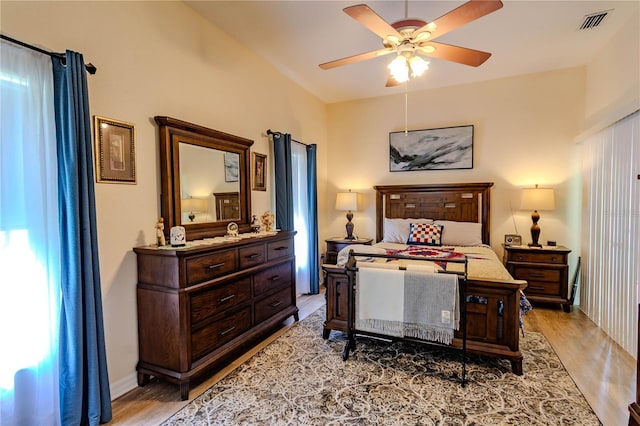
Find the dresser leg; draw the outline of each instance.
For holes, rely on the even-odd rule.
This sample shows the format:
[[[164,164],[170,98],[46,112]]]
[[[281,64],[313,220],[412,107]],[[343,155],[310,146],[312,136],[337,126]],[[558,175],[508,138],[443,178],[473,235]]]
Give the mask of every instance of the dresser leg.
[[[189,399],[189,389],[190,387],[189,382],[182,382],[184,383],[180,383],[180,392],[181,400],[184,401]]]
[[[565,304],[563,304],[563,309],[565,313],[569,313],[571,310],[571,306],[567,303]]]
[[[150,379],[150,375],[138,372],[137,377],[138,386],[143,387],[149,383]]]

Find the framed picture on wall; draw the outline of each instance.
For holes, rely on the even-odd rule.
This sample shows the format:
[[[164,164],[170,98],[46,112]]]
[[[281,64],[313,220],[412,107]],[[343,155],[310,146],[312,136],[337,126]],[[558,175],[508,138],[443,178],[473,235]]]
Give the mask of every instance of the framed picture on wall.
[[[438,170],[447,169],[473,169],[473,145],[474,125],[410,131],[389,132],[390,152],[390,171]]]
[[[96,150],[95,154],[96,168],[96,182],[102,182],[121,183],[136,184],[135,136],[134,125],[130,123],[125,122],[98,116],[94,116],[94,134]]]
[[[266,191],[266,173],[267,163],[266,165],[267,156],[262,154],[257,153],[253,152],[253,180],[252,190]]]
[[[225,182],[235,182],[239,181],[239,154],[230,152],[224,152],[224,164],[225,178]]]

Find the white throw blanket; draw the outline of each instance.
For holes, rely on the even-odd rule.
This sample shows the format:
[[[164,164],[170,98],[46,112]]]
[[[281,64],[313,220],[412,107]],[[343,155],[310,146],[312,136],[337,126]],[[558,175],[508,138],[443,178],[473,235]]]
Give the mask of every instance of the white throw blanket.
[[[362,267],[360,265],[357,273],[356,324],[356,329],[398,337],[403,337],[404,283],[404,272],[396,269]]]
[[[450,344],[454,336],[454,330],[458,329],[460,317],[457,274],[438,274],[424,268],[411,268],[407,271],[389,269],[390,265],[379,267],[375,264],[361,264],[357,272],[356,329],[394,337],[410,337]]]

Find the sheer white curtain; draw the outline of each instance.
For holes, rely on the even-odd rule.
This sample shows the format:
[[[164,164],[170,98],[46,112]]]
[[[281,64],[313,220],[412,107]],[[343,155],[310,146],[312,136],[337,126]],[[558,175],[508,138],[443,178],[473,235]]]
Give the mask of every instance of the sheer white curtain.
[[[59,276],[58,197],[52,66],[51,57],[1,41],[0,47],[0,208],[0,346],[0,425],[59,425],[58,378],[58,337],[60,289]]]
[[[635,357],[637,353],[637,335],[640,276],[640,182],[638,178],[640,159],[640,114],[637,112],[586,140],[583,149],[583,194],[584,200],[582,245],[583,270],[581,282],[580,308],[614,340]]]
[[[307,183],[307,154],[305,145],[293,141],[291,150],[292,164],[292,191],[294,195],[293,200],[294,228],[297,232],[294,240],[296,259],[296,294],[305,294],[310,292],[310,285],[309,256],[308,249],[309,227],[307,220],[309,216],[308,206],[309,206]]]

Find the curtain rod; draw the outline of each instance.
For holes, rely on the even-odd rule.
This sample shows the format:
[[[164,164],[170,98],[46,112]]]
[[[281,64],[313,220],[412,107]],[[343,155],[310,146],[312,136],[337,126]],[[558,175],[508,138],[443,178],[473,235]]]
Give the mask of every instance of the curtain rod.
[[[276,131],[275,132],[270,129],[267,129],[266,133],[268,134],[266,135],[271,135],[277,137],[279,137],[283,133]],[[292,141],[306,146],[310,146],[311,145],[295,140],[296,139],[292,139]]]
[[[0,34],[0,38],[9,41],[13,43],[47,55],[58,58],[62,59],[64,64],[65,54],[48,51],[38,47],[18,40],[4,34]],[[93,64],[89,63],[84,65],[88,73],[92,75],[96,74],[97,68]]]

